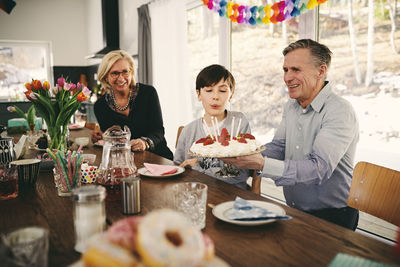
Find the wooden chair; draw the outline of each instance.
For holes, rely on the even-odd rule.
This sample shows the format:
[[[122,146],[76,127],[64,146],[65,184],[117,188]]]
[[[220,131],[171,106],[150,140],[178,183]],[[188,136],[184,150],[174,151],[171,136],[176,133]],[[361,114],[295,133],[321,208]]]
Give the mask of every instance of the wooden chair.
[[[358,162],[354,169],[353,177],[347,204],[352,207],[382,219],[395,225],[400,225],[400,172],[370,163],[364,162]]]
[[[177,146],[179,137],[184,127],[185,126],[179,126],[177,133],[176,142],[175,149]]]
[[[251,191],[256,194],[260,195],[261,193],[261,184],[262,178],[259,176],[258,176],[256,171],[253,171],[252,180]]]
[[[252,183],[251,190],[252,192],[257,194],[261,194],[261,179],[262,179],[259,175],[258,177],[256,171],[253,171],[252,179]],[[176,143],[175,147],[177,147],[179,137],[184,127],[185,126],[179,126],[177,133]]]

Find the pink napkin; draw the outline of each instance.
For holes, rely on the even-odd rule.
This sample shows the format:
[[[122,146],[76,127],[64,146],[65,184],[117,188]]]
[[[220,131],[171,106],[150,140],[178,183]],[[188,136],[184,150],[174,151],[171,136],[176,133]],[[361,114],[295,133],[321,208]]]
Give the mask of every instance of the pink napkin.
[[[163,175],[172,174],[176,172],[177,172],[178,168],[173,166],[160,165],[156,164],[144,163],[144,165],[148,171],[154,175]]]

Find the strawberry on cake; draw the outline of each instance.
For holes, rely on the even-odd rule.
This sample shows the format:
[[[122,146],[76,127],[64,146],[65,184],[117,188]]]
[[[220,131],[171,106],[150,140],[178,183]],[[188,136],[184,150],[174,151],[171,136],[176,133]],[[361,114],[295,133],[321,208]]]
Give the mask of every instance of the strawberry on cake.
[[[201,138],[194,143],[191,147],[189,153],[194,156],[203,157],[231,157],[254,154],[261,151],[265,149],[255,138],[254,136],[248,133],[239,133],[238,135],[231,138],[226,128],[223,128],[220,135],[216,138],[213,136],[209,135],[205,138]]]

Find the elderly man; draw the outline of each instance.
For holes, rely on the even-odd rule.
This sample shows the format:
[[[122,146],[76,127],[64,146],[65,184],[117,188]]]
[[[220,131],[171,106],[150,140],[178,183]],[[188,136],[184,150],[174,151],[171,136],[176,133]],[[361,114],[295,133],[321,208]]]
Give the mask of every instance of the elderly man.
[[[283,186],[285,198],[288,205],[355,231],[358,223],[358,210],[346,206],[351,183],[356,145],[359,139],[358,122],[354,111],[350,103],[334,93],[326,77],[332,54],[328,47],[312,40],[304,39],[292,43],[283,50],[284,60],[283,66],[284,78],[289,93],[290,99],[285,106],[282,120],[272,141],[266,145],[266,150],[260,154],[222,159],[226,162],[231,163],[239,167],[262,171],[262,176],[272,178],[277,186]]]

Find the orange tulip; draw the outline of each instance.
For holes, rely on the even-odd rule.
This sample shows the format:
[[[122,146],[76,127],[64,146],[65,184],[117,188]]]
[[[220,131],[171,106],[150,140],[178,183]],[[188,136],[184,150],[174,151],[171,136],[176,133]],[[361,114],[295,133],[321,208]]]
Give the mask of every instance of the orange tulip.
[[[86,100],[87,98],[87,96],[82,92],[80,92],[77,96],[77,98],[76,96],[77,101],[82,102]]]
[[[32,80],[32,85],[34,90],[40,90],[42,88],[42,84],[41,83],[39,80],[34,80],[33,82]]]
[[[25,88],[28,90],[32,90],[32,84],[30,83],[25,83]]]
[[[31,99],[30,95],[32,92],[32,90],[27,90],[29,91],[24,92],[27,99],[31,100],[32,98]]]
[[[49,90],[50,89],[50,85],[48,81],[45,81],[43,84],[43,89],[45,90]]]

